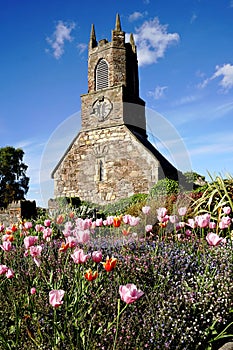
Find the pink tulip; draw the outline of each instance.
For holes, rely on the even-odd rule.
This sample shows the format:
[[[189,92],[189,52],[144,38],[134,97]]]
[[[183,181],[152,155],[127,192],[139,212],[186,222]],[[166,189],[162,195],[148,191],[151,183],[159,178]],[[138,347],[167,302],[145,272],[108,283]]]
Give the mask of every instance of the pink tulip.
[[[205,215],[196,216],[195,220],[197,224],[200,228],[204,228],[208,226],[209,225],[210,217],[208,214],[203,214]]]
[[[5,265],[0,265],[0,275],[2,275],[6,273],[8,269],[9,268]]]
[[[95,230],[96,226],[96,224],[95,220],[92,224],[91,229]],[[105,225],[107,225],[106,220],[103,220],[103,225],[107,226]]]
[[[147,233],[152,231],[153,227],[152,225],[147,225],[146,224],[145,229]]]
[[[224,216],[226,217],[222,217],[220,222],[219,223],[219,228],[222,229],[228,228],[231,224],[232,221],[230,217],[228,216]]]
[[[28,236],[24,238],[24,245],[26,249],[29,249],[29,247],[33,246],[37,243],[38,239],[38,236]]]
[[[176,225],[176,230],[180,230],[180,229],[185,227],[186,223],[184,222],[178,222]]]
[[[30,291],[31,296],[32,295],[36,294],[36,288],[34,287],[32,287]]]
[[[128,304],[132,303],[141,297],[144,293],[144,292],[139,289],[133,284],[128,284],[124,286],[122,285],[120,285],[119,290],[120,296],[122,301],[126,302]]]
[[[25,222],[24,224],[24,228],[28,229],[32,228],[32,222]]]
[[[62,298],[64,297],[65,291],[63,290],[51,290],[49,293],[49,303],[55,308],[56,308],[63,304]]]
[[[217,246],[218,245],[222,242],[224,242],[224,238],[218,236],[217,234],[211,232],[207,234],[206,239],[209,245],[213,246]]]
[[[0,224],[0,232],[3,232],[5,228],[4,224]]]
[[[100,219],[96,219],[95,223],[96,221],[96,227],[100,227],[103,226],[103,220],[101,217]]]
[[[66,222],[64,226],[64,230],[62,231],[64,236],[64,237],[68,237],[72,235],[72,231],[73,225],[69,220],[68,222]]]
[[[187,225],[194,229],[195,228],[197,227],[197,224],[195,220],[193,219],[188,219],[188,221]]]
[[[165,217],[167,213],[167,209],[163,207],[161,207],[157,209],[157,213],[158,217]]]
[[[76,228],[78,230],[85,230],[89,229],[92,225],[92,220],[90,219],[85,219],[79,218],[75,220]]]
[[[139,224],[140,220],[140,218],[138,217],[130,216],[129,219],[129,225],[132,226],[137,226]]]
[[[40,268],[41,262],[41,260],[39,258],[35,257],[33,259],[34,261],[38,268],[39,266]]]
[[[30,254],[32,257],[36,257],[41,256],[42,246],[38,245],[39,246],[33,246],[29,247]]]
[[[172,224],[176,223],[178,219],[176,215],[172,215],[168,217],[170,218],[169,219]]]
[[[36,224],[35,227],[35,231],[38,232],[42,232],[44,230],[44,226],[40,224]]]
[[[131,215],[128,214],[124,215],[122,219],[125,224],[129,224],[130,220],[130,216]]]
[[[3,236],[2,234],[2,240],[3,242],[8,240],[9,236],[8,234],[4,234]]]
[[[211,229],[215,229],[216,227],[216,223],[214,222],[209,222],[209,228]]]
[[[13,278],[14,276],[14,271],[11,269],[9,267],[6,273],[6,277],[9,279]]]
[[[142,206],[142,211],[146,216],[150,211],[151,207],[149,206],[145,206],[143,208]]]
[[[86,231],[78,231],[76,234],[77,242],[82,244],[87,243],[90,239],[90,234],[89,230],[84,230]]]
[[[73,248],[77,246],[77,242],[78,243],[76,238],[72,236],[68,236],[67,238],[66,236],[66,244],[70,245],[69,246],[69,248]]]
[[[178,210],[179,215],[182,216],[186,215],[187,211],[187,207],[180,207]]]
[[[111,226],[113,224],[114,218],[113,216],[108,216],[105,221],[106,221],[106,226]]]
[[[10,241],[4,241],[2,245],[0,245],[0,246],[5,252],[9,252],[12,248],[12,245]]]
[[[88,260],[90,256],[89,255],[85,255],[83,249],[76,249],[72,255],[71,253],[71,256],[74,262],[75,263],[77,264],[84,263]]]
[[[165,223],[169,220],[169,216],[167,215],[163,216],[157,216],[158,219],[160,223]]]
[[[100,251],[94,251],[92,254],[92,260],[96,263],[98,263],[102,261],[102,252]]]
[[[45,220],[44,221],[44,226],[46,227],[50,227],[51,223],[51,220],[47,219]]]
[[[227,206],[222,208],[224,214],[229,215],[231,212],[231,207]]]
[[[48,227],[46,227],[43,231],[43,239],[48,240],[49,240],[50,236],[51,238],[52,233],[52,229]]]

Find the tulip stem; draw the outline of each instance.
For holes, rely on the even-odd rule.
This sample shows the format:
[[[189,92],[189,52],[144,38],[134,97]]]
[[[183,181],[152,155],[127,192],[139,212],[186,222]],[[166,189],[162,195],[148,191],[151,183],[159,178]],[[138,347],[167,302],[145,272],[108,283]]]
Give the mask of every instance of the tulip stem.
[[[120,299],[118,299],[117,315],[111,323],[111,324],[108,325],[107,331],[111,328],[114,323],[116,322],[116,332],[114,341],[114,345],[113,350],[115,350],[117,337],[118,333],[119,320],[120,316],[124,311],[127,307],[128,305],[127,303],[121,311],[120,308]],[[101,334],[102,329],[102,325],[97,331],[97,334]]]
[[[116,325],[116,330],[114,342],[113,350],[115,350],[116,346],[116,343],[118,334],[119,318],[121,312],[120,311],[120,299],[118,299],[118,308],[117,312]],[[127,304],[126,305],[124,309],[122,309],[122,311],[126,308]]]

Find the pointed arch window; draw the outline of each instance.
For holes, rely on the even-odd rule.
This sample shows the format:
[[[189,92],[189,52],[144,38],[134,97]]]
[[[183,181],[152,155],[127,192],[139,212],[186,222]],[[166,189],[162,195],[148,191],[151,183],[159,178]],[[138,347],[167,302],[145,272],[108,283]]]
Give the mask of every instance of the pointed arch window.
[[[104,171],[103,162],[101,159],[99,162],[99,181],[102,182],[104,177]]]
[[[98,63],[96,67],[96,75],[95,79],[96,85],[96,90],[100,90],[108,87],[109,85],[109,75],[108,64],[106,60],[102,59],[98,62]]]

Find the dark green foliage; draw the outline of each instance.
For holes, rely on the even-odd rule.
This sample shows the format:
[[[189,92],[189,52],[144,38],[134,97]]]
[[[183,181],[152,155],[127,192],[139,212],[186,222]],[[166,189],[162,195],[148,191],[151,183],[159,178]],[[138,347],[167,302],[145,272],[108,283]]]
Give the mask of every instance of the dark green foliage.
[[[0,149],[0,206],[5,208],[13,201],[24,199],[25,195],[28,191],[29,187],[29,179],[26,175],[26,171],[28,167],[23,163],[23,159],[24,153],[22,149],[16,149],[13,147],[8,146]]]
[[[178,181],[173,180],[168,178],[165,178],[160,180],[151,188],[150,192],[150,196],[152,197],[157,196],[171,195],[176,194],[179,192],[179,185]]]
[[[187,182],[189,183],[193,183],[199,180],[205,181],[205,176],[203,176],[195,172],[191,171],[190,172],[186,172],[183,174],[185,177]]]
[[[127,198],[122,199],[117,202],[108,204],[108,205],[103,206],[99,206],[98,210],[103,216],[114,215],[119,215],[127,213],[130,207],[134,205],[139,203],[143,203],[144,204],[148,196],[147,194],[143,193],[139,193],[131,196]]]

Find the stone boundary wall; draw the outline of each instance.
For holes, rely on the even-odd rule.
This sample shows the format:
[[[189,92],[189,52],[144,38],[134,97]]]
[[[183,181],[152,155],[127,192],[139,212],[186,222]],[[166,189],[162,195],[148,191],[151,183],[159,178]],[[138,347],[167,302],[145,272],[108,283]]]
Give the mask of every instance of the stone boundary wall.
[[[30,219],[36,217],[37,211],[36,205],[36,201],[35,200],[31,201],[27,200],[21,200],[19,201],[13,202],[6,208],[8,209],[0,209],[0,223],[7,225],[16,223],[21,219]]]

